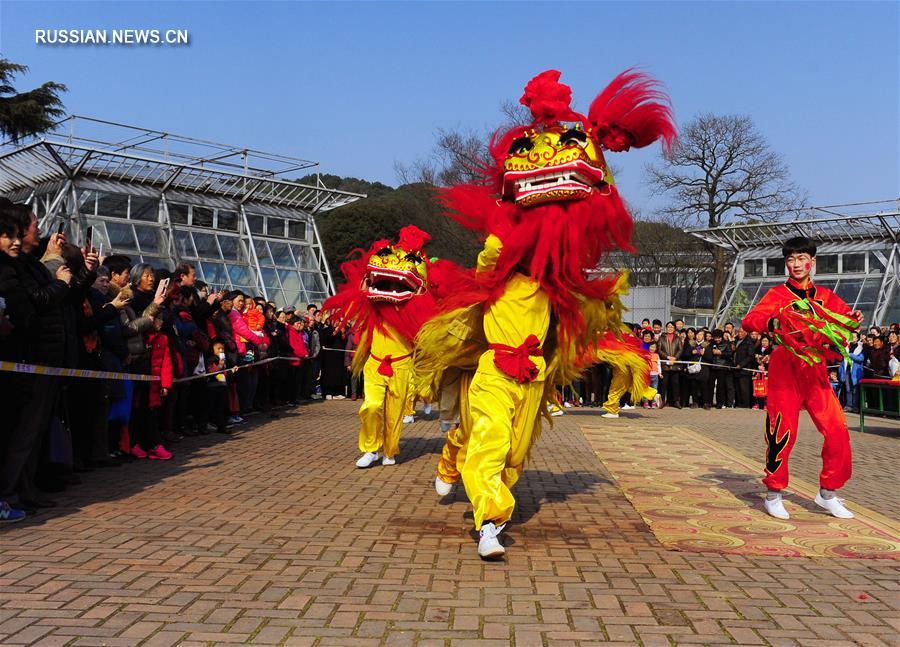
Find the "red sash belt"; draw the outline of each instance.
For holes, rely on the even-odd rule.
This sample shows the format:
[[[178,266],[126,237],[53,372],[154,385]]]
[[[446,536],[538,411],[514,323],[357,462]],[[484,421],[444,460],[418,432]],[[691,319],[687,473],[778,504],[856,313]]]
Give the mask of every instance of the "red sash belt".
[[[380,363],[377,373],[389,377],[393,377],[394,373],[392,366],[392,363],[401,361],[411,357],[411,353],[395,357],[389,354],[382,358],[381,358],[371,353],[371,357]]]
[[[522,344],[516,347],[500,344],[489,344],[489,348],[494,351],[494,365],[505,374],[514,379],[520,384],[530,382],[536,379],[539,373],[538,367],[529,357],[543,357],[543,352],[539,339],[536,335],[532,334],[526,338]]]

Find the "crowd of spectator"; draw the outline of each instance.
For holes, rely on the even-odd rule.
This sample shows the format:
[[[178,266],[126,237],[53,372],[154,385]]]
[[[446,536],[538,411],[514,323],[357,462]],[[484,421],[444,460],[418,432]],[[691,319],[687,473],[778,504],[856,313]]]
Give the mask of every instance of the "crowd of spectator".
[[[660,320],[644,319],[641,324],[630,326],[651,356],[651,384],[659,391],[655,399],[634,403],[625,395],[622,408],[641,406],[646,408],[685,407],[710,409],[747,408],[757,409],[765,407],[769,358],[773,349],[773,341],[768,335],[745,331],[728,321],[721,329],[686,327],[682,320],[669,321],[664,327]],[[895,323],[888,327],[872,327],[865,333],[854,332],[847,348],[851,361],[849,367],[837,361],[829,369],[829,376],[836,393],[847,411],[858,411],[860,399],[860,380],[867,378],[891,379],[900,376],[900,324]],[[612,368],[605,364],[597,364],[586,371],[582,380],[564,391],[564,406],[600,407],[607,397],[612,379]]]
[[[25,365],[101,371],[149,377],[145,379],[96,379],[0,370],[0,521],[17,521],[30,511],[55,505],[47,496],[81,480],[77,473],[116,466],[136,460],[170,461],[175,444],[188,435],[228,434],[248,416],[261,412],[274,416],[273,406],[299,404],[301,400],[356,398],[360,386],[351,382],[348,367],[352,340],[330,326],[313,303],[303,313],[236,290],[216,290],[198,280],[194,266],[185,262],[172,271],[152,267],[115,253],[101,259],[89,244],[83,249],[69,243],[62,232],[42,237],[30,207],[0,198],[0,360]]]
[[[362,385],[349,374],[355,342],[345,331],[334,329],[313,303],[303,312],[234,290],[217,290],[198,280],[194,266],[185,262],[169,272],[115,253],[100,259],[89,243],[83,249],[69,243],[62,231],[41,238],[31,207],[0,198],[0,360],[24,365],[102,371],[143,377],[139,379],[64,377],[45,373],[0,371],[0,522],[21,520],[30,511],[55,505],[47,496],[79,481],[78,472],[117,466],[136,460],[170,461],[174,445],[187,436],[228,433],[251,415],[308,400],[358,398]],[[651,375],[658,397],[634,405],[648,407],[759,408],[765,405],[764,383],[773,342],[766,336],[746,332],[728,322],[720,329],[685,327],[681,319],[667,323],[645,320],[633,331],[654,359]],[[835,390],[849,411],[859,406],[859,381],[865,377],[891,378],[899,373],[900,326],[893,324],[889,329],[873,328],[854,338],[848,349],[852,363],[830,368]],[[610,366],[599,364],[586,371],[582,380],[564,391],[565,406],[598,406],[606,399],[612,377]]]

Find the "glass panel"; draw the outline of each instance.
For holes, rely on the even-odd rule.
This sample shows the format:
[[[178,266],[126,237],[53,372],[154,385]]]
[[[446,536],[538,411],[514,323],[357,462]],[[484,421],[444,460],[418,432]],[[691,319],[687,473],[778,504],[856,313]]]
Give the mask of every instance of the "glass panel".
[[[158,235],[158,231],[156,228],[136,225],[135,229],[139,245],[142,252],[159,253],[160,249]]]
[[[282,307],[286,305],[291,305],[294,303],[286,301],[284,293],[279,289],[272,288],[268,288],[267,291],[268,297],[268,301],[274,302],[278,307]]]
[[[306,223],[304,222],[288,221],[288,237],[294,240],[306,240]]]
[[[133,250],[137,249],[135,237],[132,226],[129,224],[109,222],[105,224],[108,235],[108,242],[111,248],[111,252],[118,252],[120,248],[125,248]]]
[[[176,250],[179,258],[196,258],[197,255],[189,232],[177,230],[174,230],[173,233]]]
[[[203,207],[193,206],[192,211],[193,216],[192,223],[194,226],[209,227],[213,227],[213,210],[208,208]]]
[[[860,290],[863,284],[863,280],[853,279],[848,279],[842,278],[838,283],[835,290],[836,294],[848,304],[852,306],[856,300]]]
[[[299,292],[301,289],[301,283],[298,271],[281,269],[277,271],[284,288],[287,292]]]
[[[875,252],[871,252],[869,257],[870,259],[870,271],[879,273],[884,272],[885,268],[885,262],[883,262]],[[885,259],[889,257],[889,250],[881,250],[881,253]]]
[[[254,214],[247,214],[247,218],[249,225],[250,231],[255,234],[264,234],[265,220],[263,216]]]
[[[118,194],[98,193],[98,200],[97,213],[104,216],[122,218],[127,218],[127,206],[128,196]]]
[[[276,270],[272,268],[266,268],[264,267],[259,270],[261,271],[263,283],[267,288],[279,288],[280,286],[277,275]]]
[[[869,309],[873,308],[875,302],[880,288],[881,281],[880,277],[871,277],[866,279],[860,293],[857,307],[864,310],[868,307]]]
[[[774,277],[786,275],[786,270],[783,258],[770,258],[766,260],[767,276]]]
[[[230,211],[219,210],[218,213],[217,228],[221,230],[232,231],[237,231],[237,224],[238,222],[237,213]]]
[[[273,260],[276,265],[287,267],[295,267],[295,263],[290,253],[289,246],[285,243],[280,242],[268,241],[268,245],[272,255]]]
[[[238,239],[234,237],[224,236],[218,236],[218,240],[221,248],[223,258],[226,260],[238,260]]]
[[[130,215],[131,219],[153,222],[158,222],[159,206],[159,202],[157,199],[137,196],[131,196],[131,202]]]
[[[819,255],[816,260],[816,274],[836,274],[838,270],[838,259],[837,255]]]
[[[90,216],[95,214],[96,212],[97,193],[93,191],[89,191],[84,193],[80,199],[81,201],[79,211],[81,214]],[[45,214],[50,204],[45,204],[43,200],[39,201],[41,214]]]
[[[267,231],[269,236],[284,237],[285,235],[285,220],[278,218],[268,217],[268,227]]]
[[[748,277],[759,277],[763,276],[763,259],[751,259],[744,262],[744,275]]]
[[[317,273],[313,273],[305,272],[306,273],[301,273],[302,281],[313,302],[319,304],[321,303],[321,299],[316,300],[313,295],[324,294],[325,290],[324,282],[321,275]]]
[[[273,264],[266,241],[257,239],[253,241],[259,263],[266,265]]]
[[[194,243],[199,257],[206,258],[220,259],[221,257],[213,235],[204,233],[194,232],[193,237]]]
[[[149,264],[156,269],[167,269],[171,271],[174,268],[169,260],[150,255],[143,255],[142,253],[141,257],[142,261]]]
[[[866,253],[848,253],[843,255],[842,260],[842,273],[865,273],[865,263]]]
[[[188,215],[189,209],[188,205],[167,203],[171,223],[176,224],[188,224]]]
[[[312,269],[316,269],[315,261],[311,252],[310,248],[306,246],[292,245],[291,248],[299,268]]]
[[[229,287],[229,282],[226,270],[224,265],[218,263],[202,262],[200,264],[204,281],[216,289]]]
[[[249,268],[245,266],[233,265],[227,265],[228,274],[235,286],[249,286],[256,283]]]

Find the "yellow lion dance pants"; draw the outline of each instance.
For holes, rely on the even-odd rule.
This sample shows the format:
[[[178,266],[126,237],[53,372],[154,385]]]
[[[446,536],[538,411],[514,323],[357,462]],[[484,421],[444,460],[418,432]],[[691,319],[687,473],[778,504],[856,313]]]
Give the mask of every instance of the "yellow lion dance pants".
[[[402,421],[411,385],[410,359],[392,365],[393,375],[389,377],[378,372],[380,362],[371,358],[366,363],[364,369],[364,399],[359,411],[361,425],[359,433],[359,450],[364,453],[382,451],[385,456],[394,458],[399,452],[399,442],[403,424]]]
[[[471,427],[471,417],[469,413],[468,392],[473,373],[450,369],[445,374],[445,379],[441,386],[440,403],[440,415],[442,424],[447,423],[451,425],[446,434],[446,439],[437,468],[438,477],[445,483],[457,483],[461,477],[460,470],[465,461],[467,444]]]
[[[629,373],[617,367],[613,367],[612,372],[612,378],[607,399],[602,406],[608,412],[614,414],[618,414],[620,410],[620,400],[629,389],[632,381]]]
[[[474,508],[475,527],[479,530],[483,522],[492,521],[499,525],[508,521],[516,504],[511,491],[523,469],[526,456],[532,445],[535,431],[540,424],[544,385],[542,381],[520,384],[508,377],[477,372],[468,390],[468,400],[471,417],[471,429],[466,448],[466,455],[460,471],[467,495]]]

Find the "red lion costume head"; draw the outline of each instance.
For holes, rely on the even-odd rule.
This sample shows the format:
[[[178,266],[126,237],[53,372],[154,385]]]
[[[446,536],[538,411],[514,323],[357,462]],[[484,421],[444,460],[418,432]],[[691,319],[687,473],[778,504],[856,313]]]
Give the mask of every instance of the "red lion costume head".
[[[533,123],[493,134],[490,144],[491,164],[479,170],[481,181],[443,189],[441,198],[453,217],[468,228],[499,237],[504,245],[495,269],[479,280],[482,300],[496,299],[512,272],[523,272],[539,282],[549,296],[564,336],[583,322],[578,308],[581,297],[609,301],[619,280],[616,275],[589,279],[585,271],[597,266],[603,254],[615,248],[631,250],[632,219],[614,184],[602,151],[618,152],[646,146],[658,140],[670,147],[676,134],[668,99],[653,79],[631,69],[619,75],[592,101],[586,116],[571,110],[571,88],[559,82],[560,72],[551,69],[536,76],[528,84],[520,101],[532,111]],[[462,292],[449,298],[448,308],[479,300],[479,296]]]
[[[384,239],[375,241],[366,252],[356,248],[348,256],[361,255],[342,264],[341,269],[346,281],[323,305],[323,310],[335,318],[335,329],[349,325],[353,334],[365,333],[370,339],[373,328],[384,329],[386,323],[409,341],[413,340],[423,322],[436,313],[436,303],[428,285],[428,274],[431,264],[423,249],[431,236],[412,224],[401,229],[396,243]]]

